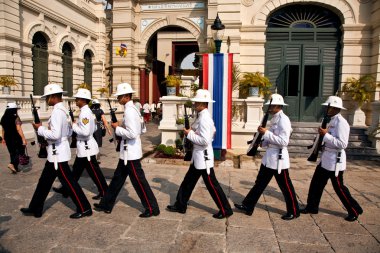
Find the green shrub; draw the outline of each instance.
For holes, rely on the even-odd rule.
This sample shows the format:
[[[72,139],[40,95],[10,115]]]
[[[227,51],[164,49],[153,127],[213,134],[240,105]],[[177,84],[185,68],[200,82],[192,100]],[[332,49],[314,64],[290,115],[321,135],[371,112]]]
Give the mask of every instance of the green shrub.
[[[164,152],[163,150],[164,154],[172,156],[175,155],[175,151],[176,151],[174,147],[170,146],[166,146],[168,147],[165,147]]]
[[[158,145],[156,149],[157,149],[157,151],[163,152],[165,150],[166,146],[167,145],[161,144],[159,145]]]
[[[185,122],[184,118],[179,118],[176,120],[176,124],[179,125],[184,125],[184,120]]]

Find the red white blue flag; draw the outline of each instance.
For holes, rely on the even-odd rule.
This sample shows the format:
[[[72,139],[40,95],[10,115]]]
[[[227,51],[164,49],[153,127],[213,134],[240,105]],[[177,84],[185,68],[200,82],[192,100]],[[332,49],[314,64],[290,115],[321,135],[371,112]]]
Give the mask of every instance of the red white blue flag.
[[[209,103],[209,109],[214,121],[216,129],[216,134],[214,139],[213,146],[216,149],[231,149],[231,128],[232,106],[232,76],[233,54],[229,53],[227,54],[203,54],[203,89],[209,90],[215,103]]]

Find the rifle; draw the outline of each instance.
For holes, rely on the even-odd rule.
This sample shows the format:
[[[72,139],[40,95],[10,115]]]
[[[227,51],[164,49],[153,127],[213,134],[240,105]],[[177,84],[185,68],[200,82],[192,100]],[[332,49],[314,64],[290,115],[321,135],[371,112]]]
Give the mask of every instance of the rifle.
[[[312,148],[313,149],[310,155],[307,160],[310,161],[314,162],[317,161],[319,151],[321,150],[323,139],[325,137],[320,135],[315,138],[313,145],[309,146],[308,145],[308,149]],[[327,124],[330,120],[330,118],[328,115],[328,111],[330,107],[330,103],[329,103],[326,109],[326,110],[321,126],[321,128],[326,129],[327,125]]]
[[[116,123],[117,122],[116,113],[115,115],[116,108],[112,108],[109,98],[107,98],[107,101],[109,105],[110,109],[111,119],[112,123]],[[114,130],[114,135],[115,137],[108,140],[111,142],[113,142],[115,138],[117,142],[116,151],[119,152],[120,150],[121,137],[117,136],[116,135]]]
[[[186,136],[184,136],[183,143],[184,151],[185,155],[184,157],[184,161],[191,161],[192,157],[193,143],[189,140],[188,140]],[[187,108],[186,106],[184,107],[185,115],[184,119],[185,123],[185,129],[190,129],[189,117],[187,113]]]
[[[41,158],[47,158],[47,148],[48,144],[44,137],[38,135],[38,131],[36,130],[35,130],[37,138],[37,140],[40,146],[40,149],[38,153],[38,157]],[[32,107],[32,113],[34,118],[34,122],[37,124],[41,123],[38,113],[38,111],[39,107],[36,107],[34,103],[32,94],[30,94],[31,103]],[[30,143],[33,145],[36,143],[34,142]]]
[[[257,150],[262,140],[262,138],[263,134],[256,132],[254,136],[253,140],[247,142],[247,144],[251,144],[250,145],[247,152],[248,157],[249,156],[254,156],[257,154]],[[266,112],[260,125],[262,127],[266,127],[267,122],[269,117],[269,109],[271,105],[272,101],[272,99],[271,99]]]
[[[72,141],[70,147],[71,148],[76,148],[77,146],[77,132],[76,134],[73,130],[72,135]],[[72,122],[74,122],[74,117],[73,112],[71,107],[71,103],[70,101],[68,102],[69,108],[69,114],[71,118]]]

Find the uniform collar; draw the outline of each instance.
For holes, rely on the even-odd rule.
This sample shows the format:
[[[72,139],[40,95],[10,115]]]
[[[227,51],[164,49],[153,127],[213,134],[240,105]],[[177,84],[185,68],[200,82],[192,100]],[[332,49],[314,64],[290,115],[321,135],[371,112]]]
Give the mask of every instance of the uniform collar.
[[[85,105],[81,108],[81,110],[84,109],[89,108],[87,104]]]
[[[332,120],[339,117],[340,115],[340,113],[337,114],[332,117],[331,116],[331,120]]]
[[[63,106],[63,102],[60,102],[56,104],[52,107],[55,109],[57,109],[61,107],[65,107]]]
[[[203,111],[198,112],[198,116],[205,114],[209,113],[208,112],[208,109],[206,108],[202,110]]]
[[[283,112],[281,109],[280,111],[274,114],[273,117],[274,118],[276,118],[280,116]]]
[[[128,101],[125,105],[125,109],[127,106],[134,106],[134,104],[132,100]]]

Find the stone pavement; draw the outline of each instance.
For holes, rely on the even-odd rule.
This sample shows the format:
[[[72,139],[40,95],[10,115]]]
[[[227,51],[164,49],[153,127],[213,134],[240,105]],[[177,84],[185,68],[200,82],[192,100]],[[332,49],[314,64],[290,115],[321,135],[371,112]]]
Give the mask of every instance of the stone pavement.
[[[143,209],[129,179],[120,193],[115,208],[111,214],[94,212],[92,216],[77,220],[70,219],[69,215],[75,211],[72,202],[51,191],[46,201],[43,218],[26,217],[21,214],[19,209],[28,205],[34,191],[45,160],[37,158],[35,148],[29,145],[29,152],[32,157],[33,167],[14,175],[6,168],[9,157],[5,146],[0,147],[0,252],[149,252],[327,252],[380,252],[380,162],[358,161],[349,162],[345,177],[345,181],[352,194],[363,207],[364,213],[357,221],[350,223],[344,220],[346,213],[329,182],[326,188],[321,203],[319,215],[303,215],[294,221],[284,221],[280,218],[285,212],[285,203],[274,178],[260,199],[253,216],[249,217],[236,211],[229,219],[216,220],[211,217],[217,210],[203,183],[198,183],[192,197],[186,214],[172,213],[165,211],[166,204],[174,203],[178,188],[187,170],[187,166],[167,164],[163,161],[149,157],[143,159],[143,167],[161,208],[161,215],[144,220],[137,216]],[[232,204],[241,201],[252,186],[256,177],[260,159],[254,161],[244,160],[240,170],[227,165],[216,168],[217,177]],[[299,159],[291,159],[292,167],[290,172],[301,206],[305,203],[310,181],[315,165]],[[106,136],[104,140],[101,165],[109,183],[117,163],[118,155]],[[156,125],[148,124],[148,133],[143,136],[143,151],[148,155],[154,146],[160,139]],[[79,181],[91,203],[96,203],[90,198],[96,194],[96,188],[85,173]],[[59,186],[58,179],[53,185]]]

